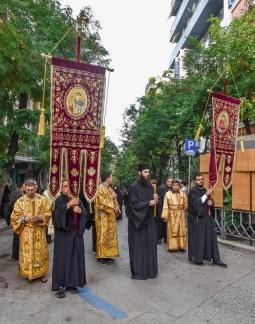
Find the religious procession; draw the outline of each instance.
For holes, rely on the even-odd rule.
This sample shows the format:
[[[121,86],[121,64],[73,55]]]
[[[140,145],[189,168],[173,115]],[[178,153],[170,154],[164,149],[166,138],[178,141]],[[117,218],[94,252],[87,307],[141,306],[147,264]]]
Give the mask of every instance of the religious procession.
[[[0,5],[0,41],[4,45],[0,50],[0,103],[1,107],[0,172],[0,323],[175,323],[255,323],[254,299],[255,295],[255,203],[254,197],[255,171],[255,88],[254,80],[255,2],[246,0],[184,1],[175,0],[137,4],[133,1],[120,4],[110,0],[107,5],[97,0],[90,0],[86,6],[80,0],[75,4],[69,0],[3,1]]]

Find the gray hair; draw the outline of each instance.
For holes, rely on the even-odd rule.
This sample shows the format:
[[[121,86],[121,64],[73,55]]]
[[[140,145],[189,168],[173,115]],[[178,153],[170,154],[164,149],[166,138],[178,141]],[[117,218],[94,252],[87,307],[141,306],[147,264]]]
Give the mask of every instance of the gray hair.
[[[32,179],[27,179],[29,180],[26,180],[24,184],[26,185],[24,186],[33,186],[37,187],[37,182],[36,181]]]

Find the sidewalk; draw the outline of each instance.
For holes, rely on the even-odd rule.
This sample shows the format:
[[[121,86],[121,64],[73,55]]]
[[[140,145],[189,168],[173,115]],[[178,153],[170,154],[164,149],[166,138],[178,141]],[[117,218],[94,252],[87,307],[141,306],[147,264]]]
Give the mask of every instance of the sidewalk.
[[[10,254],[12,239],[12,233],[10,229],[0,233],[0,255],[5,256],[0,259],[0,323],[12,324],[31,323],[35,324],[86,323],[100,324],[117,323],[159,324],[167,323],[190,324],[217,323],[246,324],[255,322],[255,255],[252,251],[238,250],[220,245],[222,260],[228,264],[229,268],[225,269],[209,264],[201,267],[191,264],[187,261],[187,255],[179,253],[168,253],[162,243],[158,249],[159,275],[157,279],[144,281],[135,281],[130,279],[127,239],[127,221],[124,217],[119,223],[120,251],[121,256],[114,265],[105,266],[97,263],[94,255],[91,254],[91,232],[86,232],[86,258],[87,288],[78,295],[68,295],[63,299],[57,299],[51,291],[50,273],[48,283],[44,284],[38,281],[31,284],[16,276],[17,262],[12,260],[5,254]],[[49,244],[49,251],[52,259],[53,244]]]

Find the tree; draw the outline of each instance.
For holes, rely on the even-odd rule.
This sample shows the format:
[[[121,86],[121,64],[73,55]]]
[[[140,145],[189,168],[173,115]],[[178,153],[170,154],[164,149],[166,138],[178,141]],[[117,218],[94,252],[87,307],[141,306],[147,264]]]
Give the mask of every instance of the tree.
[[[185,79],[177,80],[172,77],[171,73],[165,73],[170,79],[163,78],[161,83],[154,83],[146,95],[138,99],[136,103],[127,108],[124,115],[123,139],[121,152],[116,163],[116,172],[123,181],[130,183],[134,177],[133,170],[139,162],[149,162],[153,177],[157,177],[161,181],[167,173],[172,170],[174,176],[187,179],[188,160],[183,154],[184,138],[193,138],[200,123],[202,115],[205,109],[210,89],[228,65],[232,68],[214,87],[215,91],[222,91],[224,78],[228,78],[228,94],[235,96],[241,95],[242,102],[242,109],[241,118],[246,125],[247,133],[249,133],[249,121],[255,120],[255,26],[254,22],[255,8],[250,10],[239,18],[234,19],[230,26],[221,28],[219,18],[212,18],[210,30],[211,44],[206,49],[197,39],[190,38],[190,49],[185,60],[185,66],[187,75]],[[203,125],[203,136],[209,139],[211,127],[211,106],[209,102]],[[198,169],[198,162],[193,167]],[[233,73],[234,82],[230,73]]]
[[[0,128],[1,139],[0,144],[0,165],[8,174],[13,164],[15,155],[19,150],[20,143],[29,144],[34,141],[37,145],[31,145],[30,150],[31,155],[44,159],[46,158],[45,151],[49,152],[49,147],[43,139],[31,138],[31,134],[36,134],[36,129],[39,117],[38,110],[26,109],[28,105],[28,99],[33,98],[34,102],[40,101],[42,94],[42,82],[44,67],[44,63],[41,57],[41,53],[48,53],[71,27],[72,30],[54,51],[54,55],[69,58],[75,58],[75,37],[77,24],[72,15],[71,7],[62,8],[57,0],[26,0],[22,1],[14,0],[2,0],[0,4],[0,43],[4,45],[0,47],[0,118],[2,122]],[[89,63],[96,63],[104,65],[109,65],[108,53],[102,45],[99,33],[100,29],[100,24],[94,17],[90,7],[85,7],[80,14],[84,17],[79,27],[83,41],[81,45],[81,59]],[[49,111],[50,93],[50,81],[48,75],[46,91],[46,110]],[[42,147],[47,150],[42,152]],[[49,112],[47,116],[49,121]]]
[[[116,145],[109,139],[111,138],[106,137],[105,139],[105,143],[104,147],[101,152],[101,172],[106,171],[112,171],[114,168],[118,154],[118,149]]]

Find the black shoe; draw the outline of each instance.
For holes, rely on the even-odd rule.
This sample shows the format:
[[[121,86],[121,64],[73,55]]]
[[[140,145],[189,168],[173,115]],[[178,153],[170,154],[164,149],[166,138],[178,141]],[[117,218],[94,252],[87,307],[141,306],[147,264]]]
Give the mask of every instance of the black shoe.
[[[185,249],[179,249],[180,252],[185,252]]]
[[[63,288],[59,288],[55,295],[56,295],[57,298],[64,298],[65,296],[65,289]]]
[[[161,241],[163,240],[159,239],[157,241],[158,246],[159,245],[161,245]]]
[[[107,262],[112,264],[116,261],[114,259],[110,258],[106,258]]]
[[[196,265],[200,265],[200,266],[204,265],[204,262],[202,261],[194,262],[196,261],[192,262]]]
[[[68,287],[66,290],[70,292],[72,294],[79,294],[79,290],[75,287]]]
[[[97,261],[98,262],[102,264],[108,264],[106,265],[110,264],[108,260],[105,258],[98,258]]]
[[[214,261],[213,264],[216,265],[221,266],[219,267],[227,268],[228,267],[227,264],[224,263],[220,260],[216,261]]]

